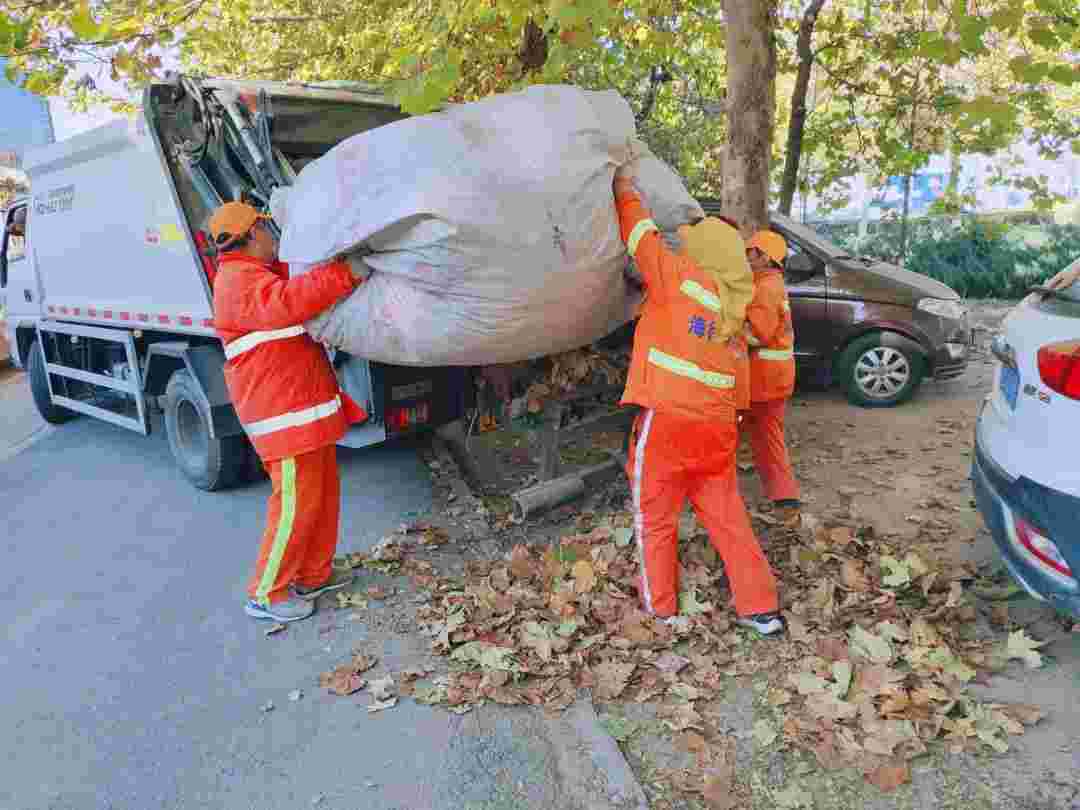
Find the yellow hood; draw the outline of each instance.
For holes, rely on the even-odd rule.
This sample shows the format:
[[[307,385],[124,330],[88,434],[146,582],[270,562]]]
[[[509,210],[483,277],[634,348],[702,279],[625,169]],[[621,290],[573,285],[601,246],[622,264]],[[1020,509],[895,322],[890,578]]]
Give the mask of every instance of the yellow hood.
[[[723,311],[718,321],[720,337],[725,338],[742,331],[746,309],[753,297],[753,277],[746,255],[745,243],[737,231],[729,225],[714,217],[707,217],[694,225],[678,228],[685,254],[690,258],[714,280],[723,303]]]

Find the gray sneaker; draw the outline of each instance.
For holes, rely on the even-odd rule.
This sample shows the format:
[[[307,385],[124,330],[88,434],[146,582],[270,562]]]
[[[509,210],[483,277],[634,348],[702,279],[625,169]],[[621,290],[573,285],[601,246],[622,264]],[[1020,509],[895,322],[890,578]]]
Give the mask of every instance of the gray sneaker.
[[[292,590],[296,597],[302,600],[313,601],[321,595],[346,587],[354,581],[354,572],[350,569],[333,568],[329,578],[322,585],[309,589],[296,585],[292,586]]]
[[[767,637],[775,636],[783,632],[785,628],[783,620],[779,613],[756,614],[737,617],[736,623],[740,626],[750,629],[762,636]]]
[[[282,623],[288,623],[308,618],[315,613],[315,606],[313,602],[305,601],[295,597],[270,605],[265,605],[250,599],[245,605],[245,613],[254,618],[264,620],[270,620]]]

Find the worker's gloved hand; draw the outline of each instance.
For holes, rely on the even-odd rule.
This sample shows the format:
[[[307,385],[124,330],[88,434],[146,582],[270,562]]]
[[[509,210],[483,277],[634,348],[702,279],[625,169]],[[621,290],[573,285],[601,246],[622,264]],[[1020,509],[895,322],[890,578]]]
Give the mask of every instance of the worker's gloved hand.
[[[345,262],[348,266],[355,282],[358,284],[365,282],[369,277],[371,273],[370,268],[363,262],[362,258],[354,254],[341,257],[340,260]]]
[[[618,167],[615,172],[613,184],[613,191],[616,196],[629,193],[636,193],[635,183],[637,162],[635,160]]]

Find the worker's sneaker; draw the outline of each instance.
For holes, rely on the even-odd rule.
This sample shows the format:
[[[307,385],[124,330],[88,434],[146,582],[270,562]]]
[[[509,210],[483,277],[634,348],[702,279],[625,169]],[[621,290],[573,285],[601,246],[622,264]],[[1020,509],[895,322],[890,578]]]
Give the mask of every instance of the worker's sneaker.
[[[282,623],[287,623],[309,618],[315,611],[315,604],[301,599],[294,597],[269,605],[264,605],[254,600],[249,600],[245,606],[245,613],[254,618],[264,620],[270,620]]]
[[[739,616],[737,619],[737,625],[753,630],[762,636],[772,636],[782,632],[784,629],[784,623],[782,618],[779,613],[774,612],[772,613],[756,614],[745,616]]]
[[[305,588],[296,584],[292,588],[294,595],[302,600],[312,601],[324,594],[346,587],[354,582],[354,572],[350,569],[333,568],[329,578],[322,585],[311,588]]]

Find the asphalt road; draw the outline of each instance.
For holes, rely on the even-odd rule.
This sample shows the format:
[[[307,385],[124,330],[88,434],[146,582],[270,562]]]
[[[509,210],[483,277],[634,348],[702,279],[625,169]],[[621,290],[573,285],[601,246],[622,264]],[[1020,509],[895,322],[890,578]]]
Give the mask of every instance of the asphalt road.
[[[1,810],[145,810],[155,808],[416,808],[437,804],[417,795],[418,785],[444,768],[441,758],[460,720],[410,703],[392,711],[370,716],[359,706],[332,702],[313,682],[326,663],[342,662],[363,632],[326,634],[330,614],[292,627],[278,640],[241,612],[245,588],[261,530],[268,483],[228,494],[197,492],[177,473],[162,435],[145,438],[86,418],[47,433],[15,454],[0,452],[0,503],[5,577],[0,589],[0,722]],[[344,503],[341,549],[354,551],[369,546],[408,516],[429,508],[431,493],[427,471],[413,449],[399,446],[340,452]],[[8,380],[0,422],[1,444],[13,445],[34,431],[24,393],[14,393]],[[301,701],[288,701],[289,691],[304,688]],[[271,700],[274,711],[259,710]]]

